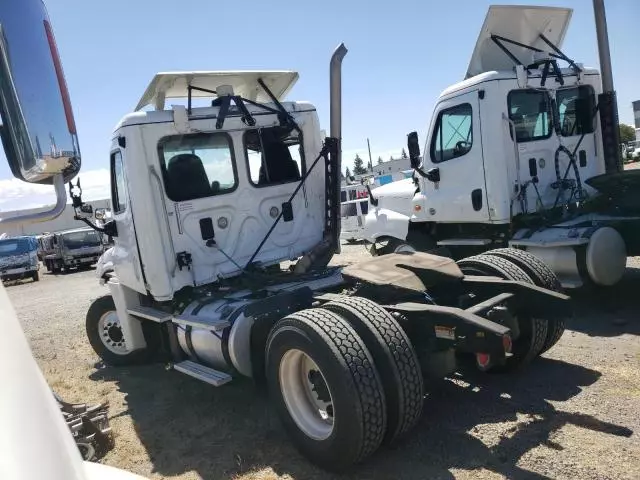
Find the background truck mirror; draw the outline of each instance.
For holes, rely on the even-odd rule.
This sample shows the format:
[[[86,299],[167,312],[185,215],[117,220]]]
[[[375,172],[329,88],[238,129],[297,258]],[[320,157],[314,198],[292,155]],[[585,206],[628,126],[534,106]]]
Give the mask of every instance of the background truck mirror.
[[[415,131],[408,134],[407,142],[409,153],[411,167],[415,169],[420,167],[421,163],[421,159],[418,135]]]
[[[2,120],[0,134],[8,163],[15,177],[31,183],[54,184],[54,176],[62,174],[66,182],[78,173],[81,163],[76,128],[66,83],[46,8],[41,0],[22,0],[18,2],[4,2],[0,8],[0,113]]]

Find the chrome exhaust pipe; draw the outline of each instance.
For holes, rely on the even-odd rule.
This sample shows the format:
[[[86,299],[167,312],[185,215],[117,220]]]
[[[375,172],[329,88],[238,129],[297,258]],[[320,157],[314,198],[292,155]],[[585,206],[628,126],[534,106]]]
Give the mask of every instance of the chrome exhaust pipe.
[[[348,51],[343,42],[335,50],[331,58],[330,65],[330,136],[341,141],[341,68],[343,59]],[[341,147],[339,150],[339,160],[341,160]]]
[[[340,245],[341,220],[340,213],[340,201],[341,185],[340,185],[342,158],[341,135],[341,122],[342,118],[341,95],[342,92],[341,85],[342,62],[348,50],[342,42],[335,50],[331,58],[330,65],[330,137],[334,138],[337,144],[336,159],[337,171],[334,177],[335,181],[334,192],[331,192],[335,211],[335,219],[332,231],[334,253],[339,254],[341,250]]]

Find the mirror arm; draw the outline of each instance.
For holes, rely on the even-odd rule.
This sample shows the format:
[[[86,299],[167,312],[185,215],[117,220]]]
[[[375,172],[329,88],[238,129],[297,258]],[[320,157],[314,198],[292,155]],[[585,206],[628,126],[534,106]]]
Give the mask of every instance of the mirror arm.
[[[0,225],[4,228],[17,224],[28,222],[36,222],[50,220],[58,217],[65,210],[66,204],[66,194],[64,178],[62,174],[56,174],[53,178],[53,183],[56,194],[56,205],[50,210],[21,215],[9,218],[0,218]]]
[[[429,179],[426,173],[421,167],[414,167],[414,171],[416,171],[421,177]]]

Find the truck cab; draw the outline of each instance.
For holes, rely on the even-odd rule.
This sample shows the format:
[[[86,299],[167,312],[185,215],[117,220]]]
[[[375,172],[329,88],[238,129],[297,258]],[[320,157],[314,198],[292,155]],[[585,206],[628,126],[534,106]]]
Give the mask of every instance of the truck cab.
[[[30,278],[34,281],[39,281],[38,245],[36,239],[30,236],[0,238],[0,278],[4,281],[16,280]]]
[[[68,271],[73,268],[81,269],[96,264],[104,249],[101,235],[93,229],[87,227],[83,228],[73,229],[58,232],[42,237],[41,242],[43,254],[43,262],[48,271],[55,273]]]
[[[412,164],[416,172],[414,181],[374,189],[370,209],[365,221],[365,231],[375,253],[389,253],[410,243],[419,250],[441,247],[456,259],[498,247],[516,247],[533,252],[554,268],[566,287],[581,286],[588,280],[606,286],[621,278],[626,260],[626,250],[637,248],[635,239],[623,240],[620,229],[606,230],[607,243],[592,241],[595,225],[609,228],[620,222],[610,210],[596,219],[584,217],[580,213],[605,213],[597,203],[602,196],[593,180],[606,175],[608,157],[619,163],[617,143],[611,151],[611,125],[608,119],[612,104],[611,96],[603,95],[599,71],[575,62],[560,50],[572,16],[572,9],[547,7],[491,6],[485,19],[463,80],[442,92],[435,106],[425,142],[420,146],[416,134],[410,135],[409,148],[413,151]],[[611,245],[609,262],[584,260],[584,249],[604,250]]]

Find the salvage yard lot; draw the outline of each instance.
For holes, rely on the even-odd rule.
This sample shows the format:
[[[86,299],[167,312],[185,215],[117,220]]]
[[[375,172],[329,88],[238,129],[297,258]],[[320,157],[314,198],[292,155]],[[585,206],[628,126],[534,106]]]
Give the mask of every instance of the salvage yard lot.
[[[494,375],[466,372],[428,386],[423,417],[415,431],[397,447],[382,449],[347,477],[361,479],[448,479],[493,478],[640,479],[640,262],[631,261],[624,282],[613,291],[574,297],[575,315],[558,345],[520,374]],[[92,300],[109,292],[98,284],[94,270],[63,275],[42,274],[40,282],[9,285],[7,289],[36,357],[50,385],[67,401],[97,402],[108,398],[117,447],[101,461],[151,478],[208,479],[309,479],[334,478],[306,462],[290,444],[263,391],[256,390],[249,381],[237,381],[217,389],[159,365],[114,369],[101,364],[86,340],[83,318]],[[348,245],[332,263],[343,264],[368,258],[363,245]]]

